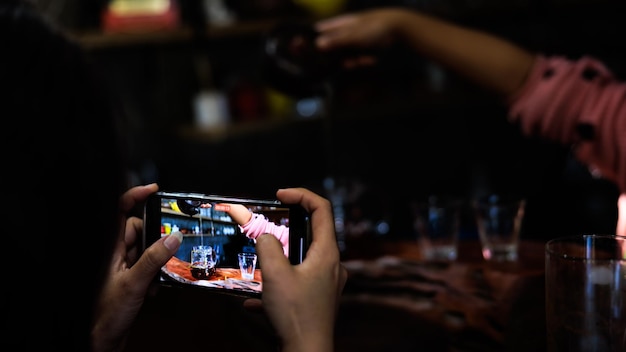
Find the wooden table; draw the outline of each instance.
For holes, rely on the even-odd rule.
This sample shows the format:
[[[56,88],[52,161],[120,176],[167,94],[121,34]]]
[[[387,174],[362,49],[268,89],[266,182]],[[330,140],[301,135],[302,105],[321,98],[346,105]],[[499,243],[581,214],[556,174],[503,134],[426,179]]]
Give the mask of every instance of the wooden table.
[[[422,262],[417,244],[412,241],[398,241],[370,240],[349,244],[344,262],[349,271],[349,279],[343,295],[336,326],[336,352],[404,351],[545,351],[544,264],[543,242],[522,242],[520,249],[520,259],[518,263],[504,265],[487,263],[482,260],[478,243],[471,241],[461,243],[459,260],[449,265]],[[278,348],[271,327],[263,315],[241,309],[242,298],[217,294],[209,295],[199,290],[183,290],[170,288],[147,300],[128,341],[127,351],[147,351],[213,350],[275,352]]]
[[[490,263],[483,261],[478,241],[465,241],[460,244],[458,260],[452,263],[428,263],[423,261],[416,241],[393,242],[374,240],[348,244],[344,263],[350,274],[344,293],[337,324],[337,351],[353,351],[545,351],[544,252],[544,244],[540,242],[521,242],[519,260],[514,263]]]
[[[192,265],[188,262],[176,257],[172,257],[166,264],[162,270],[163,276],[170,279],[173,282],[198,286],[209,289],[218,290],[226,290],[254,293],[260,293],[262,290],[262,273],[261,269],[257,268],[254,273],[254,280],[245,280],[241,278],[241,274],[239,268],[231,268],[219,267],[215,268],[215,273],[208,278],[204,279],[198,279],[193,276],[190,269]]]

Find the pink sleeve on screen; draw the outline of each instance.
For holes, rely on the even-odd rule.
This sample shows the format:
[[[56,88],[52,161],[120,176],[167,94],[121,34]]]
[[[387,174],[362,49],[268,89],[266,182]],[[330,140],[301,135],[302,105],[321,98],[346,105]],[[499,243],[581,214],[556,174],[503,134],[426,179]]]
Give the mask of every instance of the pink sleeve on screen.
[[[282,225],[277,225],[260,214],[253,213],[251,219],[245,224],[240,227],[248,238],[254,239],[263,234],[272,234],[281,242],[286,256],[288,255],[289,239],[289,227]]]
[[[587,165],[594,174],[603,176],[617,183],[622,192],[626,192],[626,84],[617,80],[612,73],[599,61],[590,57],[584,57],[575,61],[560,57],[548,57],[539,55],[522,90],[510,100],[509,119],[518,124],[524,134],[543,137],[567,145],[572,145],[579,160]]]

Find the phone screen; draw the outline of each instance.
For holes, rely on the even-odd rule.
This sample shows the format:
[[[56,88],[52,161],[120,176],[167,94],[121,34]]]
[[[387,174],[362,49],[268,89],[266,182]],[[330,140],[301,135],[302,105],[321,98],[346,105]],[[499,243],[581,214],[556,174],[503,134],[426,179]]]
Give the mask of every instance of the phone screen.
[[[243,199],[225,196],[208,195],[193,193],[158,192],[147,199],[144,211],[144,248],[161,238],[177,231],[183,233],[183,241],[179,249],[163,268],[157,280],[164,285],[178,285],[210,289],[226,293],[249,296],[261,296],[263,284],[263,267],[256,253],[255,238],[264,233],[272,234],[281,242],[285,256],[295,265],[303,261],[309,241],[309,216],[300,205],[284,204],[276,200]]]

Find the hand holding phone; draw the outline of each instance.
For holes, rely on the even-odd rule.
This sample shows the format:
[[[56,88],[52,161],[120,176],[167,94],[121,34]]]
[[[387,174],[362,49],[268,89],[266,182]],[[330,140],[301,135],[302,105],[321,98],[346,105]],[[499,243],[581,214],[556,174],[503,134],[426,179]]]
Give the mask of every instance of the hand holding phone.
[[[284,204],[277,200],[245,199],[233,197],[201,194],[197,193],[157,192],[147,200],[144,211],[144,248],[160,238],[176,231],[183,233],[183,242],[178,251],[162,269],[157,279],[161,284],[210,289],[226,293],[255,297],[259,297],[262,292],[262,264],[256,256],[255,238],[265,233],[273,234],[283,245],[285,254],[293,265],[302,262],[310,241],[309,214],[298,204]],[[240,254],[247,254],[250,261],[240,261]]]

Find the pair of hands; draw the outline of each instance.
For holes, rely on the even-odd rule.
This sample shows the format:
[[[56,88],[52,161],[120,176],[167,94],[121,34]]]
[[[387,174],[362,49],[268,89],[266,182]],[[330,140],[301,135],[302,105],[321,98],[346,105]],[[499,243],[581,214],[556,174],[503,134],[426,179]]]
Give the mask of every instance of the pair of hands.
[[[262,299],[247,299],[243,305],[250,309],[264,309],[281,340],[283,351],[332,350],[335,318],[341,293],[347,278],[347,271],[341,264],[335,235],[334,222],[330,202],[308,190],[300,188],[278,190],[276,198],[286,203],[298,203],[311,213],[313,240],[304,262],[293,267],[284,255],[281,243],[273,235],[262,235],[257,239],[256,248],[264,269],[264,290]],[[163,265],[175,254],[180,245],[181,237],[165,236],[150,246],[140,255],[136,242],[143,229],[143,220],[136,217],[127,217],[127,213],[137,205],[144,202],[148,196],[158,190],[158,184],[132,187],[121,197],[120,204],[123,224],[112,260],[108,279],[102,291],[92,333],[92,341],[95,351],[114,351],[123,349],[125,339],[150,290],[153,279]]]

